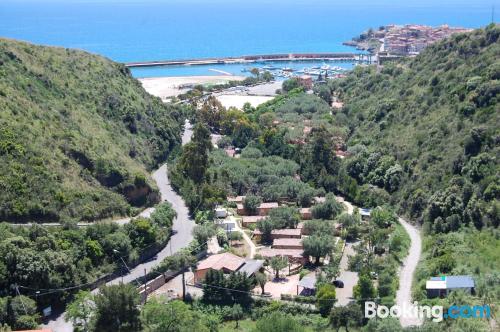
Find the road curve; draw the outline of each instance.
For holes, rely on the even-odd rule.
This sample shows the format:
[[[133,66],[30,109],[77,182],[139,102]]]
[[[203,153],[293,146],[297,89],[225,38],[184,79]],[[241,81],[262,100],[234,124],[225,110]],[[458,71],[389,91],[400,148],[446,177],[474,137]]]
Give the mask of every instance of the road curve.
[[[400,308],[407,307],[413,307],[411,293],[412,283],[415,270],[420,260],[422,242],[419,230],[414,226],[408,223],[407,221],[400,217],[399,221],[408,234],[411,240],[411,244],[408,255],[404,261],[400,272],[399,281],[399,288],[396,294],[396,303]],[[400,322],[402,327],[419,326],[423,324],[422,320],[416,317],[406,317],[400,316]]]
[[[134,268],[127,274],[114,279],[108,282],[107,285],[119,284],[123,280],[124,283],[129,283],[141,276],[144,276],[144,271],[148,272],[165,258],[185,247],[192,241],[192,230],[195,224],[193,220],[189,218],[189,212],[184,201],[173,189],[169,182],[167,165],[163,164],[160,168],[152,173],[152,177],[156,182],[161,195],[161,200],[170,202],[177,213],[177,217],[174,219],[173,228],[176,232],[171,238],[167,246],[162,249],[153,260],[140,264]],[[65,321],[64,317],[65,313],[61,313],[59,316],[55,317],[42,326],[50,329],[54,332],[73,332],[73,327],[71,323]],[[192,132],[192,126],[186,121],[182,139],[182,145],[186,144],[191,140]],[[148,216],[155,208],[150,208]],[[93,293],[99,291],[94,288]]]

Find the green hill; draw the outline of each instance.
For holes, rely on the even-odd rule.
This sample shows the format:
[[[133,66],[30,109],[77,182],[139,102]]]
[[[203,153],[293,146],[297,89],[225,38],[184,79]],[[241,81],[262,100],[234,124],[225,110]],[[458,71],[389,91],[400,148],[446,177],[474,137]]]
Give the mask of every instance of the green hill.
[[[417,57],[385,65],[381,68],[369,67],[359,67],[345,79],[331,81],[330,87],[336,96],[345,103],[343,111],[350,120],[350,133],[348,145],[354,156],[346,160],[348,173],[362,185],[382,188],[393,195],[385,197],[400,205],[402,212],[424,223],[428,228],[438,232],[456,231],[463,224],[475,225],[478,229],[489,225],[498,226],[500,219],[500,180],[499,176],[500,110],[499,102],[500,82],[500,26],[491,25],[484,29],[476,30],[470,33],[457,35],[429,47]]]
[[[36,221],[93,220],[132,213],[133,207],[149,205],[158,201],[158,192],[148,175],[149,171],[166,158],[169,152],[180,140],[180,111],[172,106],[166,106],[158,99],[147,94],[138,81],[133,78],[125,67],[102,57],[75,50],[38,46],[0,38],[0,221]]]

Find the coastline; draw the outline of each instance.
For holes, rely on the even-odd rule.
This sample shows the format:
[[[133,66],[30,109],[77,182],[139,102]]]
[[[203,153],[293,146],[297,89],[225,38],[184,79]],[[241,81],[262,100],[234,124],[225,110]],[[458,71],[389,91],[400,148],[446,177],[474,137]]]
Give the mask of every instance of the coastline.
[[[224,84],[230,81],[241,81],[245,79],[245,76],[228,75],[211,75],[209,76],[182,76],[162,77],[138,78],[145,90],[151,94],[160,98],[164,101],[172,97],[182,94],[186,92],[196,85],[205,85]]]

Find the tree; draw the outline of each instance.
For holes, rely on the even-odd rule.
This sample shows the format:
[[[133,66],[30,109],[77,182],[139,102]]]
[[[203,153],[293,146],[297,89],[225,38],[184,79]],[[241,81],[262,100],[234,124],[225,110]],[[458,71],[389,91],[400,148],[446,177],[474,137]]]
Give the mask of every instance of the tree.
[[[326,198],[325,202],[316,205],[312,207],[311,212],[314,218],[319,219],[333,219],[343,211],[343,207],[341,203],[337,202],[334,195],[329,194]]]
[[[269,264],[271,267],[275,272],[276,279],[279,279],[279,274],[280,270],[281,270],[288,266],[288,260],[286,257],[282,256],[275,256],[270,259]]]
[[[298,79],[294,78],[286,80],[285,80],[282,85],[282,88],[283,92],[287,93],[294,89],[299,88],[300,86]]]
[[[150,219],[140,217],[135,219],[134,219],[129,223],[124,226],[131,240],[135,247],[141,248],[145,248],[155,243],[156,241],[157,232],[155,226],[151,223]]]
[[[291,316],[280,312],[275,312],[263,317],[256,322],[256,327],[252,330],[255,332],[302,332],[306,330]]]
[[[209,239],[217,235],[216,229],[216,225],[211,223],[206,223],[202,225],[196,225],[193,229],[192,233],[194,237],[199,244],[203,246],[206,246]]]
[[[258,221],[257,226],[261,233],[262,233],[261,237],[261,241],[264,243],[268,243],[272,242],[271,232],[272,234],[272,232],[275,228],[273,221],[268,218]]]
[[[8,296],[3,302],[1,297],[0,300],[0,305],[4,306],[3,311],[5,317],[0,317],[2,320],[2,324],[4,321],[12,328],[22,330],[32,329],[36,329],[38,326],[38,322],[39,316],[37,313],[37,309],[35,301],[23,295],[19,296],[13,297]]]
[[[164,202],[156,206],[155,211],[151,214],[150,218],[153,223],[157,225],[162,227],[171,228],[173,223],[174,219],[177,215],[176,211],[172,208],[172,205],[168,202]]]
[[[312,235],[329,235],[333,236],[334,234],[334,223],[328,220],[321,220],[315,219],[313,220],[307,220],[304,224],[304,228],[305,234]]]
[[[370,217],[371,221],[379,227],[382,228],[386,228],[397,222],[397,218],[394,212],[393,212],[388,209],[379,207],[371,211],[371,213]]]
[[[194,265],[196,262],[196,257],[194,256],[185,249],[182,250],[173,254],[174,255],[167,256],[157,268],[154,270],[160,272],[171,271],[179,271]]]
[[[204,125],[198,123],[194,128],[192,141],[183,147],[183,151],[180,157],[179,167],[183,174],[189,178],[195,183],[198,184],[202,183],[205,178],[205,173],[209,166],[208,153],[212,148],[210,132]]]
[[[180,332],[195,331],[208,332],[210,330],[206,324],[205,315],[204,315],[197,311],[191,310],[190,306],[180,301],[175,300],[167,302],[167,298],[153,298],[146,303],[143,308],[141,314],[141,320],[145,332]]]
[[[266,274],[265,274],[261,272],[257,272],[255,275],[255,279],[257,283],[258,283],[261,288],[261,293],[264,294],[265,292],[265,285],[267,282],[267,278]]]
[[[296,228],[300,220],[300,216],[296,208],[283,206],[273,209],[269,213],[268,218],[273,224],[275,228]]]
[[[273,81],[274,77],[269,71],[264,71],[264,73],[262,75],[262,79],[267,82]]]
[[[256,214],[258,208],[262,201],[262,200],[259,196],[253,195],[247,195],[244,200],[243,205],[245,209],[245,210],[249,215],[253,215]]]
[[[328,316],[328,315],[333,307],[336,300],[336,294],[335,287],[329,283],[320,285],[316,294],[316,298],[317,306],[321,315],[324,317]]]
[[[334,238],[330,236],[324,235],[313,235],[303,239],[304,254],[306,255],[315,257],[315,264],[320,264],[320,258],[330,254],[334,247]]]
[[[368,273],[361,273],[358,282],[354,288],[353,293],[354,291],[354,297],[359,300],[360,303],[363,303],[369,300],[373,300],[374,299],[376,295],[376,291],[374,287],[371,279]]]
[[[95,302],[96,306],[94,331],[105,332],[132,332],[141,330],[140,313],[138,307],[140,303],[139,293],[133,285],[127,284],[120,284],[118,285],[105,286],[101,288],[99,293],[95,298]]]
[[[87,332],[91,331],[91,323],[96,307],[93,296],[90,292],[86,291],[79,291],[76,295],[74,301],[69,304],[66,311],[65,318],[66,321],[71,321],[76,331]]]
[[[335,327],[339,331],[340,327],[344,327],[347,332],[348,330],[348,326],[361,326],[363,323],[363,315],[361,307],[355,303],[351,303],[346,306],[341,306],[333,308],[330,314],[330,323],[334,329]]]
[[[331,103],[332,105],[332,96],[330,88],[326,85],[320,85],[314,89],[316,94],[327,103],[330,105]]]
[[[234,304],[231,309],[231,314],[230,312],[231,319],[236,321],[235,329],[239,328],[239,323],[240,319],[242,319],[244,314],[243,311],[242,307],[238,304]]]

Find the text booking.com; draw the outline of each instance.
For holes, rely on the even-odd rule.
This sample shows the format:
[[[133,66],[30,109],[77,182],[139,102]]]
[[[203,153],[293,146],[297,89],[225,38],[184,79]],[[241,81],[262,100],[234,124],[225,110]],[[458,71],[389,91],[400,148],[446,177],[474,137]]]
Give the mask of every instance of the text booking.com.
[[[468,305],[455,305],[451,306],[446,310],[444,310],[443,306],[436,306],[418,305],[418,302],[414,302],[412,306],[398,306],[396,305],[389,307],[370,301],[367,302],[365,302],[364,315],[367,318],[385,318],[389,317],[398,318],[402,317],[407,318],[431,319],[435,322],[440,322],[444,319],[449,318],[453,319],[462,318],[490,318],[490,309],[489,305],[476,305],[472,306]]]

